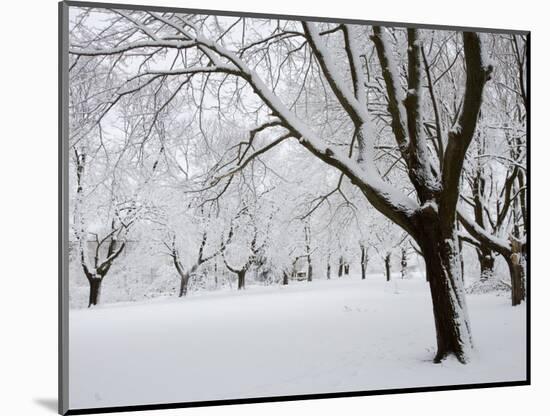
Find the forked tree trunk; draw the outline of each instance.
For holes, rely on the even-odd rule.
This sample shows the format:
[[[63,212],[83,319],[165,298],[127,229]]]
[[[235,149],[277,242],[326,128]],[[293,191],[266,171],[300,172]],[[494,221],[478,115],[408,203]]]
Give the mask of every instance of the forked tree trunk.
[[[391,255],[389,252],[385,257],[384,261],[385,263],[386,281],[388,281],[388,283],[391,279]]]
[[[349,271],[350,267],[348,263],[347,262],[344,266],[344,273],[345,275],[349,275]]]
[[[186,271],[184,271],[183,267],[179,261],[180,260],[174,260],[178,274],[180,275],[180,284],[179,297],[186,296],[188,291],[188,284],[191,277],[197,270],[199,267],[200,263],[194,264],[191,268]]]
[[[238,279],[238,290],[242,290],[245,289],[245,282],[246,270],[241,270],[237,273]]]
[[[94,306],[98,304],[100,299],[101,289],[102,278],[93,277],[89,279],[90,292],[89,290],[89,302],[88,307]]]
[[[426,265],[427,280],[429,281],[435,324],[437,344],[437,352],[433,362],[439,362],[450,355],[455,355],[460,362],[464,363],[468,362],[470,353],[473,346],[469,321],[465,299],[465,293],[461,275],[459,245],[456,236],[444,238],[433,228],[424,235],[424,241],[420,241]]]

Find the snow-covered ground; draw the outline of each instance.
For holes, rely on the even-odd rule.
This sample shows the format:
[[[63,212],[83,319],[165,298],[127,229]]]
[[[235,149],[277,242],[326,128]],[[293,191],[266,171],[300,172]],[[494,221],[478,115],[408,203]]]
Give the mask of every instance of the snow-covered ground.
[[[512,309],[508,296],[491,294],[467,295],[477,353],[472,362],[465,366],[451,359],[437,365],[431,362],[435,352],[435,335],[428,286],[422,279],[386,281],[380,276],[368,276],[367,280],[345,278],[322,281],[293,283],[286,287],[268,287],[250,286],[245,292],[228,291],[192,296],[184,299],[166,298],[143,302],[100,306],[93,310],[71,310],[70,315],[70,408],[81,408],[195,401],[396,388],[453,384],[524,380],[526,376],[526,318],[524,305]]]

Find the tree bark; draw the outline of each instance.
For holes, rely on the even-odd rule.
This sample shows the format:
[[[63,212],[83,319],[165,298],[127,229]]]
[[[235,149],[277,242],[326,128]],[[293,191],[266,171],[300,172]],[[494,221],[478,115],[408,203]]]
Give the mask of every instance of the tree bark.
[[[461,279],[464,284],[464,257],[463,244],[462,240],[459,239],[459,254],[461,275]]]
[[[103,278],[93,277],[89,279],[88,278],[90,287],[89,296],[89,302],[88,307],[95,306],[99,303],[101,291],[101,287],[102,279]]]
[[[384,259],[385,264],[386,280],[387,281],[389,282],[391,279],[391,254],[389,253],[388,252]]]
[[[282,284],[284,285],[288,285],[289,284],[289,280],[288,273],[285,271],[283,271],[283,280]]]
[[[495,259],[493,252],[488,248],[483,245],[480,247],[482,248],[477,250],[478,254],[478,257],[480,265],[480,280],[486,280],[492,277],[494,273],[494,269]]]
[[[435,323],[437,346],[437,352],[433,362],[440,362],[449,355],[455,355],[461,363],[468,363],[470,352],[473,347],[471,332],[465,299],[465,292],[461,276],[459,247],[455,229],[450,231],[451,235],[445,236],[439,228],[437,222],[425,221],[424,231],[419,242],[425,259],[427,278],[429,282]]]
[[[512,306],[516,306],[520,304],[525,298],[524,272],[524,270],[521,264],[516,264],[511,260],[507,262],[510,270],[511,280],[511,294]]]
[[[307,269],[307,281],[311,283],[313,276],[313,271],[311,255],[311,232],[309,224],[306,224],[304,228],[305,238],[305,243],[307,255],[306,254],[308,268]]]
[[[525,268],[526,262],[523,250],[524,247],[516,241],[512,239],[511,244],[512,252],[506,259],[509,268],[511,280],[511,292],[512,306],[516,306],[525,300]]]
[[[179,297],[182,297],[187,295],[188,288],[189,274],[190,273],[185,273],[180,276],[180,284]]]
[[[401,255],[401,275],[402,279],[405,279],[407,276],[407,267],[408,263],[407,258],[407,252],[405,248],[402,248]]]
[[[240,270],[237,274],[238,278],[238,290],[242,290],[245,289],[245,282],[246,270],[242,269],[244,270]]]
[[[327,262],[326,273],[327,280],[330,280],[331,278],[331,269],[330,258]]]
[[[361,246],[361,272],[362,280],[365,280],[366,278],[366,273],[368,258],[367,250],[365,246]]]
[[[343,256],[340,256],[339,261],[338,273],[338,277],[342,277],[344,270],[344,261]]]

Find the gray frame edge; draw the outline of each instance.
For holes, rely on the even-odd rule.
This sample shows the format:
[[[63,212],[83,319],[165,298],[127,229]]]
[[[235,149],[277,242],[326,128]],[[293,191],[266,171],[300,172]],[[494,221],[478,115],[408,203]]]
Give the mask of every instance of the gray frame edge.
[[[69,411],[69,379],[68,360],[69,356],[68,311],[69,306],[68,275],[69,258],[68,253],[68,218],[68,135],[69,131],[68,116],[68,66],[69,62],[68,27],[68,15],[69,5],[65,2],[58,2],[58,9],[58,131],[58,271],[58,363],[58,411],[62,416]]]

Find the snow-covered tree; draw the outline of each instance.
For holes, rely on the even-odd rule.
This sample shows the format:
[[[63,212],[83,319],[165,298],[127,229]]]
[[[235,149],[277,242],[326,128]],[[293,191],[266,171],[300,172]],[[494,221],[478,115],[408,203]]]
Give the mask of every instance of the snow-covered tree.
[[[337,185],[332,192],[317,186],[312,192],[321,196],[320,203],[337,196],[347,206],[363,207],[357,200],[367,203],[409,235],[424,257],[432,301],[437,341],[436,362],[451,354],[466,364],[473,344],[464,291],[460,258],[459,221],[476,239],[497,246],[504,242],[474,224],[458,207],[465,159],[477,128],[480,111],[496,61],[485,52],[492,47],[488,37],[474,32],[450,32],[291,21],[220,17],[203,15],[111,10],[101,12],[100,27],[81,29],[93,13],[82,12],[69,50],[75,60],[102,61],[121,74],[116,88],[103,90],[111,107],[123,97],[158,100],[152,109],[148,125],[155,125],[155,115],[183,95],[180,112],[187,112],[198,127],[197,139],[186,141],[194,149],[206,149],[200,167],[186,171],[200,186],[201,193],[216,201],[239,185],[268,187],[277,175],[275,160],[286,160],[297,175],[323,168]],[[248,223],[236,224],[226,231],[232,241],[223,250],[227,266],[238,274],[245,272],[259,255],[257,235],[267,228],[256,223],[258,215],[246,215]],[[206,132],[204,120],[217,117],[218,126],[241,125],[247,135],[217,135],[215,140]],[[504,243],[521,266],[521,249],[522,239]],[[313,222],[304,234],[309,246],[317,236]],[[353,209],[359,221],[368,221],[365,209]],[[242,180],[253,171],[253,180]],[[230,244],[240,247],[231,252]],[[159,94],[144,93],[152,89]]]

